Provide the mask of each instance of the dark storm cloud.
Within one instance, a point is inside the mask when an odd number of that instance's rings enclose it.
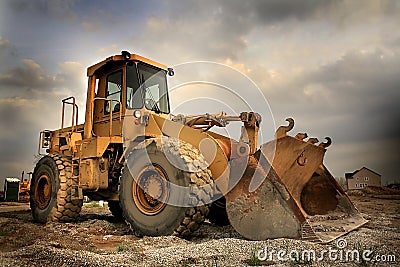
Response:
[[[400,158],[398,151],[400,150],[400,111],[399,107],[400,93],[400,54],[392,51],[384,51],[377,49],[373,51],[350,51],[337,60],[290,77],[281,83],[271,87],[265,92],[274,112],[277,123],[283,123],[285,117],[293,116],[297,122],[294,132],[306,131],[311,136],[317,136],[321,141],[325,135],[333,138],[334,145],[328,149],[328,166],[335,170],[336,175],[342,175],[339,171],[343,172],[364,166],[370,166],[382,174],[386,180],[398,179]]]
[[[400,137],[399,131],[400,129],[396,121],[400,121],[400,111],[398,102],[400,98],[400,92],[399,88],[400,82],[400,54],[390,55],[378,50],[371,52],[364,52],[354,51],[345,55],[342,59],[311,74],[308,80],[318,83],[325,84],[331,97],[330,101],[337,104],[340,110],[335,112],[332,108],[331,114],[336,114],[341,113],[348,114],[349,120],[349,129],[352,129],[354,134],[358,134],[346,139],[356,141],[373,141],[379,139],[392,139]]]
[[[56,69],[59,71],[55,74],[51,74],[43,69],[38,63],[30,59],[23,59],[14,67],[8,69],[1,73],[0,71],[0,92],[3,93],[3,97],[14,97],[18,96],[26,98],[30,98],[34,100],[39,99],[45,99],[55,94],[59,94],[63,95],[67,92],[82,95],[82,90],[85,86],[85,69],[79,62],[65,62],[58,65]]]
[[[7,3],[15,13],[23,13],[28,14],[31,16],[46,16],[71,19],[76,18],[75,14],[72,10],[78,1],[76,0],[38,0],[34,1],[26,0],[8,0]]]
[[[287,40],[286,47],[290,44],[295,45],[294,41],[302,41],[314,39],[318,42],[321,35],[323,36],[326,27],[332,32],[327,32],[325,39],[334,34],[339,38],[345,38],[346,30],[361,25],[382,23],[383,19],[386,15],[389,20],[395,18],[394,14],[400,10],[400,6],[390,1],[296,1],[283,0],[261,1],[256,0],[244,1],[235,0],[229,1],[173,1],[164,2],[165,9],[163,14],[153,13],[148,17],[145,31],[136,32],[130,42],[133,47],[151,51],[162,60],[170,60],[176,58],[183,60],[197,59],[208,60],[224,60],[228,58],[234,60],[243,60],[243,55],[254,45],[253,40],[262,41],[261,44],[275,44],[277,40]],[[250,34],[256,34],[253,38],[249,39]],[[299,36],[291,34],[296,30]],[[166,50],[170,53],[161,53]],[[301,37],[305,40],[297,40]],[[283,54],[287,51],[282,50]],[[332,46],[335,44],[326,44]]]
[[[235,24],[248,24],[261,23],[278,21],[281,22],[286,19],[292,19],[304,20],[314,16],[319,9],[326,7],[330,7],[334,1],[305,0],[303,1],[281,0],[273,0],[265,1],[253,0],[243,1],[237,0],[225,1],[221,0],[217,1],[171,1],[171,17],[173,16],[178,18],[198,17],[196,16],[206,17],[212,15],[217,15],[223,20],[230,20]]]
[[[377,50],[372,52],[350,51],[339,59],[328,64],[311,69],[296,76],[292,76],[286,81],[271,87],[264,91],[269,98],[276,114],[299,114],[300,118],[304,116],[304,122],[314,129],[318,129],[318,125],[326,129],[330,127],[342,141],[372,141],[378,138],[394,138],[399,136],[394,120],[400,121],[400,110],[397,103],[400,98],[400,77],[399,73],[400,65],[400,54],[393,55]],[[346,127],[346,131],[339,131],[334,128],[339,119]],[[313,127],[312,122],[318,122]],[[260,84],[264,84],[261,79]]]
[[[281,0],[260,1],[256,0],[249,1],[233,1],[226,5],[226,1],[218,1],[219,5],[223,7],[228,15],[230,16],[239,18],[248,16],[249,21],[256,22],[266,23],[279,21],[280,22],[287,19],[307,20],[315,15],[318,10],[325,7],[329,7],[333,1],[327,0],[329,1],[309,0],[303,1]]]
[[[238,55],[247,48],[246,35],[256,28],[265,26],[269,23],[278,22],[282,23],[286,20],[291,19],[303,20],[312,16],[321,8],[329,4],[330,1],[281,1],[277,0],[271,1],[262,1],[255,0],[251,1],[178,1],[171,1],[167,20],[157,21],[157,18],[153,18],[154,23],[150,25],[150,31],[155,30],[154,38],[159,38],[165,40],[169,40],[174,44],[173,46],[183,50],[192,49],[191,54],[197,54],[204,58],[237,59]],[[158,26],[161,31],[156,31]]]
[[[0,85],[10,87],[16,87],[26,89],[32,89],[34,88],[42,90],[48,90],[52,88],[55,84],[54,77],[48,74],[43,71],[39,64],[32,60],[28,59],[21,60],[21,61],[19,66],[8,69],[6,73],[0,74]]]

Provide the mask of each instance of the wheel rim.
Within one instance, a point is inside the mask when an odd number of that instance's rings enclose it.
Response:
[[[42,174],[39,178],[35,186],[35,198],[36,206],[40,209],[45,209],[49,204],[50,203],[52,190],[51,181],[47,174]]]
[[[142,169],[136,177],[133,182],[132,189],[132,196],[136,206],[143,214],[148,215],[155,215],[159,213],[164,209],[166,205],[166,201],[169,195],[168,180],[166,173],[162,167],[154,164],[149,166]]]

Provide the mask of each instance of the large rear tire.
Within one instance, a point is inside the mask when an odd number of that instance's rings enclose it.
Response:
[[[207,200],[211,199],[211,192],[199,186],[208,184],[212,181],[209,169],[202,169],[196,172],[190,172],[181,170],[175,167],[167,158],[165,154],[166,150],[174,153],[181,160],[186,159],[185,164],[192,164],[193,161],[203,157],[192,146],[181,141],[178,147],[176,142],[167,142],[161,146],[160,140],[148,141],[145,148],[133,150],[127,161],[131,160],[134,163],[128,168],[126,164],[123,170],[120,185],[120,204],[126,221],[138,236],[148,236],[173,235],[186,237],[198,229],[208,213],[209,209],[207,204]],[[178,202],[184,202],[188,198],[187,191],[181,190],[171,190],[170,183],[186,188],[192,187],[196,189],[192,191],[189,197],[197,204],[192,207],[184,206],[184,207],[167,204],[172,197]]]
[[[78,217],[84,200],[74,199],[71,198],[72,189],[79,182],[72,178],[72,168],[71,159],[61,155],[48,155],[39,160],[35,167],[31,183],[30,192],[30,205],[32,214],[34,221],[44,223],[51,220],[56,221],[62,221],[66,222],[74,220]]]

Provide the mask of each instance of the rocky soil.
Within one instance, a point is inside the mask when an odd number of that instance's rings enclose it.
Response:
[[[171,236],[139,238],[133,235],[125,223],[117,222],[106,207],[100,207],[95,203],[85,205],[77,223],[48,223],[44,225],[33,223],[27,204],[0,203],[0,266],[164,266],[245,266],[254,265],[289,266],[301,265],[310,266],[399,266],[400,260],[400,200],[396,197],[385,197],[389,195],[397,195],[372,190],[355,193],[350,193],[350,197],[364,217],[370,221],[362,227],[346,235],[341,239],[325,245],[290,239],[279,239],[263,241],[249,241],[242,238],[230,226],[218,227],[206,222],[189,241]],[[356,248],[360,253],[372,251],[368,258],[374,258],[374,261],[354,260],[340,255]],[[316,258],[288,259],[288,255],[293,250],[300,252],[315,250]],[[260,261],[256,254],[266,248],[268,252],[275,250],[273,258]],[[280,260],[277,253],[281,249],[288,253]],[[330,258],[323,250],[333,252]]]

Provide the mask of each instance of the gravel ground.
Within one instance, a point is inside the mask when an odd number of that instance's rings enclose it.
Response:
[[[400,258],[400,200],[375,198],[365,195],[350,196],[364,217],[370,220],[366,225],[344,236],[341,240],[322,245],[303,241],[287,239],[279,239],[263,241],[249,241],[242,238],[230,226],[218,227],[206,222],[190,240],[186,240],[171,236],[138,238],[131,233],[126,225],[115,220],[107,209],[90,205],[84,207],[78,223],[50,223],[43,225],[33,223],[29,211],[0,212],[0,266],[162,266],[245,266],[254,265],[291,266],[299,265],[312,266],[399,266]],[[394,256],[397,260],[390,262],[376,262],[352,261],[351,254],[347,262],[345,256],[348,251],[356,248],[360,254],[369,250],[373,251],[370,257]],[[277,253],[280,249],[287,252],[284,258],[288,258],[290,251],[306,252],[304,259],[279,260]],[[259,250],[261,258],[266,250],[273,253],[274,258],[259,261],[256,256]],[[308,251],[315,251],[316,259],[308,260]],[[331,260],[328,254],[330,250],[332,259],[335,255],[337,260]],[[323,259],[319,260],[324,250]]]

